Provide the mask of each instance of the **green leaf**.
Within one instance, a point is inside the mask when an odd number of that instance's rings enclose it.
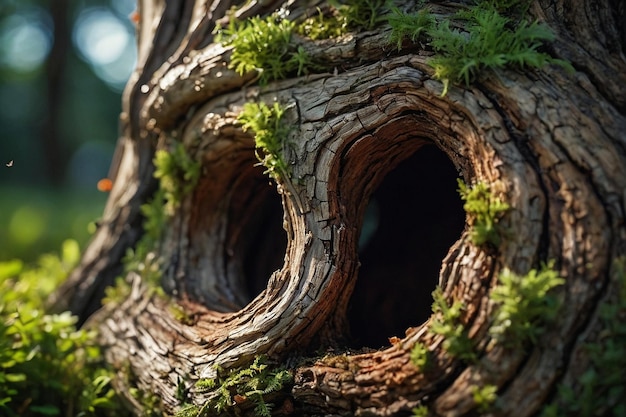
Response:
[[[553,58],[538,50],[542,44],[554,40],[554,35],[548,26],[537,22],[529,23],[525,21],[515,22],[499,13],[498,8],[489,6],[482,2],[478,5],[470,8],[459,14],[460,18],[467,20],[466,27],[467,33],[463,34],[457,29],[451,29],[449,20],[445,20],[436,25],[431,25],[426,34],[432,39],[430,43],[436,53],[430,63],[434,70],[435,77],[444,83],[443,96],[447,93],[449,83],[463,83],[467,86],[485,70],[513,66],[538,68],[549,63],[560,65],[569,70],[573,69],[569,63]]]
[[[546,264],[538,271],[534,269],[524,276],[517,275],[505,268],[499,275],[499,285],[492,290],[490,297],[498,306],[494,313],[494,320],[489,332],[493,337],[511,347],[522,345],[528,341],[535,342],[537,337],[542,333],[545,324],[554,318],[560,306],[555,297],[549,294],[549,291],[565,282],[552,268],[553,263]]]
[[[19,275],[22,270],[24,265],[22,261],[17,259],[8,261],[0,262],[0,281],[9,278],[15,277]]]
[[[20,373],[7,373],[9,374],[4,374],[4,380],[8,382],[14,382],[12,383],[26,381],[27,377],[26,374]]]

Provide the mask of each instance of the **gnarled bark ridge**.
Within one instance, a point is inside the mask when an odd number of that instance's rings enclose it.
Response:
[[[289,402],[299,414],[394,415],[424,403],[434,415],[456,416],[476,414],[475,387],[495,385],[498,398],[493,415],[536,415],[554,397],[559,383],[574,386],[590,360],[585,346],[601,339],[598,305],[615,295],[615,260],[626,253],[625,201],[626,181],[626,39],[624,6],[612,1],[533,1],[528,13],[552,27],[557,39],[547,47],[554,57],[569,60],[576,70],[573,74],[555,66],[523,71],[513,69],[487,72],[469,86],[452,86],[445,97],[429,63],[430,56],[416,45],[399,51],[388,43],[389,28],[350,34],[330,41],[299,41],[327,69],[258,87],[254,74],[239,75],[227,66],[232,50],[214,42],[213,30],[234,4],[230,1],[139,0],[138,65],[125,90],[114,185],[100,227],[70,281],[57,293],[56,307],[71,309],[99,331],[107,359],[118,371],[120,392],[132,385],[161,397],[164,412],[172,415],[184,401],[201,404],[212,394],[194,390],[194,380],[214,376],[214,366],[243,366],[258,354],[282,359],[329,346],[344,355],[292,366],[295,376]],[[143,234],[141,208],[155,193],[153,153],[178,141],[201,166],[199,182],[177,208],[155,248],[167,297],[158,296],[136,271],[124,275],[133,288],[125,299],[97,310],[105,288],[122,272],[121,259]],[[495,306],[489,296],[504,268],[521,275],[551,260],[565,283],[554,292],[563,304],[559,314],[536,341],[518,350],[495,343],[489,332]],[[235,119],[247,101],[280,102],[290,127],[285,155],[291,174],[270,182],[257,163],[252,132],[244,132]],[[470,185],[480,181],[490,184],[492,193],[511,206],[499,223],[507,232],[498,247],[476,246],[456,191],[456,172]],[[443,349],[443,336],[431,333],[430,294],[438,283],[447,299],[465,303],[461,318],[477,354],[477,361],[458,360]],[[252,2],[237,11],[237,18],[269,14],[283,6],[294,20],[316,13],[317,2]],[[410,350],[419,341],[432,352],[432,367],[424,373],[410,361]],[[462,4],[428,4],[439,20],[454,14]],[[185,312],[187,320],[178,320],[168,306],[176,302]],[[129,405],[138,412],[142,406],[129,394]],[[182,382],[187,393],[183,400],[176,392]]]

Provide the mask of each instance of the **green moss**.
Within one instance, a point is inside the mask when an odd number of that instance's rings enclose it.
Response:
[[[176,142],[171,150],[157,150],[153,161],[155,166],[154,177],[159,180],[162,196],[157,195],[153,201],[162,198],[165,200],[165,213],[171,216],[180,203],[183,197],[189,194],[195,187],[199,178],[200,174],[201,163],[192,159],[188,154],[183,143]],[[149,223],[147,229],[150,232],[153,228]],[[153,211],[148,214],[154,214]],[[142,211],[146,210],[142,207]]]
[[[267,417],[271,415],[272,404],[265,401],[266,395],[282,390],[285,385],[292,383],[292,376],[287,370],[271,367],[264,356],[257,356],[249,367],[229,370],[225,372],[218,367],[218,377],[214,379],[201,379],[196,384],[196,389],[200,391],[215,391],[216,395],[207,402],[201,406],[191,405],[184,405],[178,413],[176,417],[200,417],[210,415],[230,415],[236,406],[235,395],[239,401],[252,401],[255,405],[255,415],[263,417]]]
[[[165,192],[164,188],[159,188],[154,194],[151,200],[140,207],[141,214],[144,218],[143,227],[144,232],[143,239],[151,244],[156,244],[160,239],[168,218],[168,213],[171,209],[171,207],[166,205]]]
[[[350,31],[369,30],[373,29],[381,23],[385,21],[384,15],[387,11],[387,4],[386,0],[349,0],[341,2],[331,2],[331,7],[324,13],[320,8],[316,15],[305,20],[296,28],[297,32],[302,35],[314,40],[334,38],[344,35]]]
[[[195,323],[194,319],[187,313],[183,307],[175,303],[173,303],[168,306],[170,312],[175,319],[181,323],[185,325],[191,326]]]
[[[216,41],[233,48],[229,67],[234,69],[241,75],[255,70],[260,73],[259,83],[264,84],[273,80],[283,79],[292,74],[302,75],[306,73],[311,63],[307,54],[303,48],[295,43],[292,36],[295,31],[295,23],[281,17],[276,13],[264,18],[256,16],[241,22],[231,17],[228,28],[218,28]]]
[[[501,13],[510,14],[521,17],[525,16],[532,1],[530,0],[475,0],[475,5],[480,8],[487,9],[495,9]]]
[[[493,1],[481,1],[457,14],[456,19],[464,21],[465,32],[455,28],[450,18],[435,24],[429,13],[423,10],[415,14],[410,14],[395,12],[389,16],[389,23],[392,28],[392,39],[400,48],[405,37],[415,41],[423,35],[429,39],[429,45],[436,52],[430,63],[434,70],[434,76],[443,82],[444,87],[442,95],[447,93],[450,83],[463,83],[467,86],[486,70],[509,67],[526,68],[539,68],[547,64],[558,64],[569,70],[574,70],[568,62],[554,58],[540,50],[543,43],[554,40],[554,35],[548,26],[535,22],[531,23],[522,18],[528,7],[528,1],[511,0]],[[501,14],[502,9],[518,13],[517,18],[508,17]]]
[[[563,384],[559,385],[557,395],[553,402],[545,407],[541,415],[543,417],[582,417],[603,416],[626,417],[626,404],[624,400],[626,393],[626,378],[624,372],[626,368],[626,258],[619,258],[614,263],[611,273],[611,283],[612,292],[608,298],[599,305],[598,309],[600,325],[599,337],[596,341],[585,343],[584,348],[589,356],[588,368],[576,382],[576,387]]]
[[[427,417],[431,414],[429,414],[429,409],[425,405],[421,405],[417,407],[415,407],[412,411],[412,415],[415,417]]]
[[[348,25],[346,19],[340,16],[336,8],[331,8],[331,10],[326,14],[319,9],[316,15],[306,19],[296,27],[296,31],[301,35],[309,38],[315,40],[335,38],[343,35],[348,32]]]
[[[412,363],[422,371],[426,371],[430,367],[432,359],[431,358],[431,353],[424,343],[417,342],[412,349],[410,355],[410,359]]]
[[[177,379],[176,394],[176,399],[181,403],[185,403],[187,399],[189,388],[188,390],[187,385],[184,378],[183,380],[179,375]]]
[[[160,286],[162,276],[161,265],[161,260],[154,251],[148,249],[148,247],[140,242],[135,248],[129,248],[122,260],[126,274],[132,271],[140,275],[143,282],[148,284],[152,290],[157,291],[160,295],[164,295],[161,287]]]
[[[384,15],[387,11],[387,0],[346,0],[341,3],[336,3],[335,6],[338,10],[339,18],[345,25],[348,29],[355,30],[372,30],[381,23],[385,21]]]
[[[0,415],[9,417],[38,415],[61,416],[86,415],[117,416],[123,413],[110,383],[111,375],[105,368],[94,332],[76,328],[77,318],[69,312],[58,314],[48,314],[44,309],[44,301],[65,278],[81,257],[75,241],[65,241],[60,256],[43,254],[35,266],[29,266],[18,260],[0,263]]]
[[[393,8],[388,18],[388,22],[392,29],[389,42],[397,45],[398,50],[402,49],[403,40],[408,39],[414,43],[421,39],[425,39],[429,31],[434,27],[435,21],[434,16],[426,9],[422,9],[415,13],[410,14],[402,12],[398,8]]]
[[[131,287],[122,276],[117,276],[114,284],[105,288],[105,295],[102,300],[103,305],[114,303],[119,303],[126,299],[130,295]]]
[[[467,35],[451,28],[449,20],[442,22],[434,27],[429,33],[432,38],[431,44],[437,54],[430,62],[434,69],[436,77],[444,82],[444,96],[450,82],[455,83],[464,82],[467,86],[481,72],[487,69],[503,68],[509,66],[539,68],[549,63],[555,63],[567,66],[565,62],[553,58],[538,50],[544,41],[554,41],[554,35],[548,26],[536,22],[530,23],[523,21],[512,29],[511,20],[493,9],[475,8],[468,14]]]
[[[472,396],[475,403],[479,412],[485,413],[491,410],[497,398],[497,386],[493,385],[487,385],[483,386],[472,386]]]
[[[477,245],[491,244],[497,247],[501,243],[501,238],[504,233],[499,224],[502,215],[509,210],[509,206],[491,193],[489,186],[483,182],[479,182],[472,187],[466,186],[464,182],[459,179],[458,182],[459,188],[458,190],[464,202],[464,209],[470,217],[470,221],[472,225],[471,236],[473,243]]]
[[[149,201],[140,207],[143,218],[143,234],[141,238],[133,248],[128,248],[122,261],[126,275],[132,271],[138,273],[144,282],[149,284],[152,291],[156,291],[160,296],[165,296],[160,284],[162,275],[161,263],[156,250],[162,236],[163,231],[170,217],[174,215],[183,198],[195,189],[200,176],[201,164],[189,156],[183,143],[175,142],[169,151],[164,149],[157,150],[153,159],[155,167],[154,177],[159,180],[159,187]],[[105,302],[119,301],[129,294],[129,285],[124,278],[119,278],[114,286],[105,290]]]
[[[156,395],[152,393],[133,387],[128,389],[130,394],[140,404],[142,408],[141,413],[141,417],[164,417],[164,414],[162,410],[162,403],[160,398]]]
[[[277,180],[281,176],[289,177],[289,172],[287,164],[283,157],[284,151],[287,144],[287,138],[289,130],[283,120],[286,109],[276,102],[270,107],[262,102],[260,103],[248,103],[244,104],[242,111],[237,120],[241,124],[244,131],[252,130],[255,134],[256,154],[258,159],[268,170],[265,172]]]
[[[556,297],[548,292],[565,282],[552,268],[553,264],[544,265],[539,271],[534,269],[524,276],[519,276],[506,269],[499,274],[499,285],[495,287],[491,293],[490,297],[498,306],[495,311],[493,323],[490,329],[490,334],[502,343],[510,347],[519,347],[528,342],[535,343],[537,337],[544,331],[544,325],[556,316],[560,305]]]
[[[461,314],[464,307],[463,303],[457,299],[449,306],[440,287],[433,292],[433,297],[434,301],[432,307],[434,317],[431,323],[430,331],[435,334],[444,336],[443,347],[448,353],[454,357],[471,362],[476,361],[476,355],[474,351],[473,345],[461,320]]]

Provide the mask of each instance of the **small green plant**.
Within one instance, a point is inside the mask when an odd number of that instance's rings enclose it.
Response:
[[[296,28],[297,32],[304,36],[314,40],[334,38],[341,36],[347,33],[351,30],[371,30],[385,20],[382,16],[386,12],[387,6],[386,0],[348,0],[340,3],[331,1],[331,8],[325,13],[319,9],[317,15],[307,19]]]
[[[194,318],[180,305],[175,303],[171,303],[168,307],[170,312],[174,318],[182,324],[190,326],[194,324],[195,322]]]
[[[43,307],[45,299],[67,276],[81,256],[76,241],[65,241],[60,255],[42,255],[35,267],[28,266],[18,260],[0,263],[0,415],[10,417],[40,415],[71,417],[75,416],[120,415],[121,411],[110,383],[110,374],[103,367],[101,355],[95,339],[95,333],[76,329],[77,318],[69,312],[58,314],[47,314]]]
[[[539,50],[543,42],[554,40],[554,35],[548,26],[536,22],[530,23],[523,20],[513,29],[511,20],[492,8],[473,7],[464,16],[468,17],[467,35],[450,27],[450,21],[446,20],[434,26],[429,32],[432,39],[431,44],[436,53],[430,64],[434,67],[435,77],[443,81],[444,87],[442,95],[446,95],[450,82],[459,83],[464,82],[467,86],[482,70],[489,69],[502,68],[507,66],[530,67],[538,68],[550,63],[562,65],[567,68],[571,68],[570,64],[562,60],[555,59]]]
[[[429,408],[424,405],[420,405],[420,406],[413,408],[412,413],[414,417],[428,417],[429,415]]]
[[[345,24],[347,28],[355,30],[372,30],[382,22],[385,21],[384,14],[387,8],[387,0],[347,0],[340,4],[335,4],[340,18]]]
[[[499,285],[494,288],[489,297],[499,305],[495,311],[493,323],[490,329],[491,335],[509,347],[522,346],[528,341],[535,343],[537,338],[543,331],[543,324],[554,318],[558,312],[559,304],[556,297],[550,294],[549,291],[565,282],[552,268],[554,263],[545,264],[539,271],[534,269],[524,276],[517,275],[507,269],[503,270],[499,276]]]
[[[199,178],[201,165],[199,161],[194,161],[188,154],[183,143],[176,142],[171,151],[163,150],[157,150],[153,161],[155,166],[154,178],[159,179],[160,185],[165,201],[165,211],[169,216],[173,215],[176,208],[180,203],[183,197],[190,193],[195,187]],[[153,225],[148,224],[148,231],[154,229]],[[154,214],[151,210],[150,214]],[[142,211],[147,209],[142,208]]]
[[[301,24],[296,27],[297,32],[301,35],[309,38],[315,40],[335,38],[343,35],[348,32],[348,25],[345,19],[340,16],[336,8],[332,8],[327,15],[320,9],[318,7],[318,14],[304,20]]]
[[[256,154],[261,164],[265,166],[269,175],[276,179],[282,176],[289,177],[287,165],[283,157],[289,131],[283,120],[285,109],[276,101],[271,108],[264,103],[250,103],[244,104],[242,111],[237,120],[241,124],[244,131],[252,130],[255,134]]]
[[[177,417],[201,417],[210,413],[222,415],[230,410],[240,401],[252,401],[255,405],[256,416],[265,417],[271,416],[272,404],[265,402],[264,396],[281,390],[287,384],[292,383],[292,376],[287,370],[273,368],[267,363],[267,359],[263,356],[257,356],[250,366],[246,368],[229,370],[225,376],[223,370],[218,368],[218,377],[214,379],[201,379],[196,384],[196,389],[203,391],[211,391],[216,390],[217,395],[202,406],[189,405],[185,406],[177,413]]]
[[[412,349],[410,355],[410,359],[412,363],[422,371],[426,371],[431,364],[431,353],[424,343],[417,342]]]
[[[161,401],[160,397],[152,393],[134,387],[129,388],[130,395],[142,406],[141,417],[164,417]]]
[[[414,43],[426,36],[433,27],[435,23],[434,16],[426,9],[421,9],[415,13],[409,14],[402,12],[397,8],[392,8],[391,13],[388,17],[388,22],[392,29],[389,42],[397,45],[398,50],[401,50],[403,41],[408,38]]]
[[[136,272],[142,277],[143,281],[151,285],[151,290],[157,291],[158,295],[165,295],[159,284],[162,276],[161,265],[161,260],[157,255],[156,248],[168,219],[172,216],[184,197],[190,193],[196,186],[200,176],[201,163],[192,159],[188,154],[183,143],[176,142],[170,151],[162,149],[156,151],[153,161],[155,168],[154,177],[159,180],[159,187],[155,192],[151,200],[140,207],[143,218],[143,235],[133,248],[128,248],[122,261],[126,273],[132,271]],[[118,278],[115,284],[105,290],[105,297],[103,302],[119,301],[129,294],[129,285],[124,278]]]
[[[295,31],[295,23],[281,17],[277,12],[265,18],[255,17],[242,21],[231,17],[228,28],[217,28],[216,41],[233,48],[230,65],[238,73],[242,75],[251,71],[258,71],[260,75],[259,83],[264,84],[272,80],[282,79],[293,73],[301,75],[306,73],[310,64],[308,55],[304,49],[293,41],[292,36]]]
[[[429,12],[423,9],[414,14],[400,13],[397,9],[387,18],[392,29],[391,42],[395,42],[400,50],[403,39],[410,38],[414,43],[421,37],[428,39],[428,43],[435,53],[429,64],[434,68],[434,76],[443,82],[442,97],[447,93],[450,83],[464,83],[468,85],[478,76],[486,70],[513,66],[539,68],[547,64],[558,64],[572,72],[573,68],[567,61],[553,58],[540,50],[543,43],[554,40],[554,35],[548,26],[535,22],[531,23],[523,18],[531,2],[524,0],[483,0],[457,14],[456,19],[465,21],[465,31],[454,28],[450,18],[436,23]],[[516,17],[503,16],[504,11],[513,11]]]
[[[116,277],[114,284],[105,288],[105,294],[102,300],[103,305],[122,302],[131,294],[131,284],[127,278],[132,271],[141,277],[142,282],[148,284],[148,289],[151,293],[159,296],[165,298],[166,294],[161,285],[162,272],[161,267],[161,259],[152,248],[152,244],[144,237],[136,245],[134,248],[128,248],[122,260],[124,268],[124,275]]]
[[[483,9],[494,9],[501,13],[506,13],[513,14],[517,16],[525,16],[526,13],[529,7],[532,2],[531,0],[476,0],[475,3],[476,6]]]
[[[499,225],[499,221],[502,216],[509,208],[508,204],[503,202],[492,194],[488,185],[480,181],[472,187],[468,187],[461,179],[458,179],[459,192],[464,202],[464,209],[471,219],[472,223],[471,237],[474,244],[479,245],[483,245],[489,243],[497,247],[500,243],[503,232]]]
[[[133,271],[140,275],[143,282],[150,284],[158,291],[162,291],[160,284],[162,276],[161,265],[161,260],[154,251],[148,250],[148,246],[139,242],[134,249],[132,248],[127,249],[125,256],[122,261],[126,273]]]
[[[105,288],[105,295],[102,300],[103,306],[111,303],[118,303],[124,300],[129,296],[131,291],[131,287],[122,276],[117,276],[114,284]]]
[[[452,356],[471,362],[476,361],[476,355],[471,341],[467,335],[467,331],[461,321],[461,313],[464,308],[463,302],[456,300],[449,306],[440,287],[433,291],[433,301],[432,309],[434,316],[430,329],[432,333],[444,336],[443,348]]]
[[[168,206],[166,205],[165,190],[160,187],[154,194],[151,200],[147,203],[141,205],[140,210],[144,218],[143,225],[144,234],[142,238],[146,244],[150,244],[152,246],[158,242],[161,237],[162,233],[168,217],[168,213],[173,209],[172,205]]]
[[[599,305],[598,310],[601,329],[598,334],[602,335],[597,341],[585,343],[585,349],[589,356],[588,368],[577,381],[577,388],[562,383],[558,388],[557,396],[553,403],[546,406],[540,416],[545,417],[590,417],[603,416],[626,417],[626,404],[624,400],[626,393],[626,379],[623,372],[626,367],[626,258],[618,258],[614,263],[611,273],[611,283],[614,289],[609,298]]]
[[[183,403],[186,401],[188,394],[189,389],[188,388],[186,384],[184,379],[179,376],[177,378],[176,394],[176,398],[179,402]]]
[[[472,396],[475,403],[479,412],[484,413],[488,412],[491,409],[497,398],[497,386],[493,385],[486,385],[481,387],[477,386],[472,386]]]

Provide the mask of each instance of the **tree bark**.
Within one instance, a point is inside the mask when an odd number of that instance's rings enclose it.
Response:
[[[58,309],[69,308],[99,332],[108,362],[117,370],[119,391],[133,387],[158,395],[164,414],[173,414],[185,403],[203,404],[212,394],[195,389],[197,379],[215,376],[215,364],[225,368],[244,366],[260,353],[282,361],[296,376],[279,413],[350,415],[397,415],[423,404],[436,416],[478,415],[473,389],[487,384],[497,387],[497,403],[489,412],[494,415],[533,416],[556,397],[559,384],[576,385],[591,360],[585,346],[603,338],[599,305],[616,296],[617,260],[626,254],[624,215],[626,183],[626,40],[624,4],[613,1],[533,1],[529,13],[552,28],[557,39],[548,46],[551,56],[568,60],[576,70],[572,74],[557,66],[523,71],[512,69],[485,72],[469,86],[452,86],[445,97],[430,65],[430,54],[413,45],[399,51],[388,43],[390,29],[385,26],[327,41],[300,40],[310,54],[327,65],[325,71],[258,86],[253,73],[241,76],[228,67],[231,50],[213,41],[213,30],[233,4],[229,1],[139,0],[138,65],[125,91],[114,183],[101,223],[80,264],[53,302]],[[193,159],[201,162],[201,178],[173,215],[155,249],[167,298],[157,294],[137,271],[122,274],[133,288],[126,299],[99,307],[104,291],[122,271],[121,259],[143,234],[141,208],[155,193],[153,153],[180,141]],[[504,268],[521,275],[551,260],[565,283],[554,292],[563,304],[559,314],[537,340],[523,349],[511,349],[494,342],[489,332],[495,306],[490,296]],[[256,163],[254,138],[235,121],[244,103],[251,100],[285,104],[290,129],[287,156],[292,175],[271,182]],[[499,224],[508,232],[497,247],[488,248],[472,243],[470,222],[455,191],[457,174],[469,185],[481,181],[511,207]],[[443,336],[432,333],[431,293],[438,284],[447,300],[463,301],[462,320],[478,357],[474,362],[452,357],[443,347]],[[424,373],[410,361],[410,351],[417,342],[424,343],[432,354],[433,367]],[[236,12],[239,19],[274,12],[281,2],[251,2]],[[292,20],[315,14],[320,2],[295,2],[283,4]],[[453,15],[463,4],[428,4],[439,20]],[[324,350],[326,356],[298,363],[292,358]],[[379,226],[359,248],[359,238],[377,221]],[[138,414],[143,406],[128,393],[129,406]],[[174,317],[172,303],[184,310],[187,320]]]

